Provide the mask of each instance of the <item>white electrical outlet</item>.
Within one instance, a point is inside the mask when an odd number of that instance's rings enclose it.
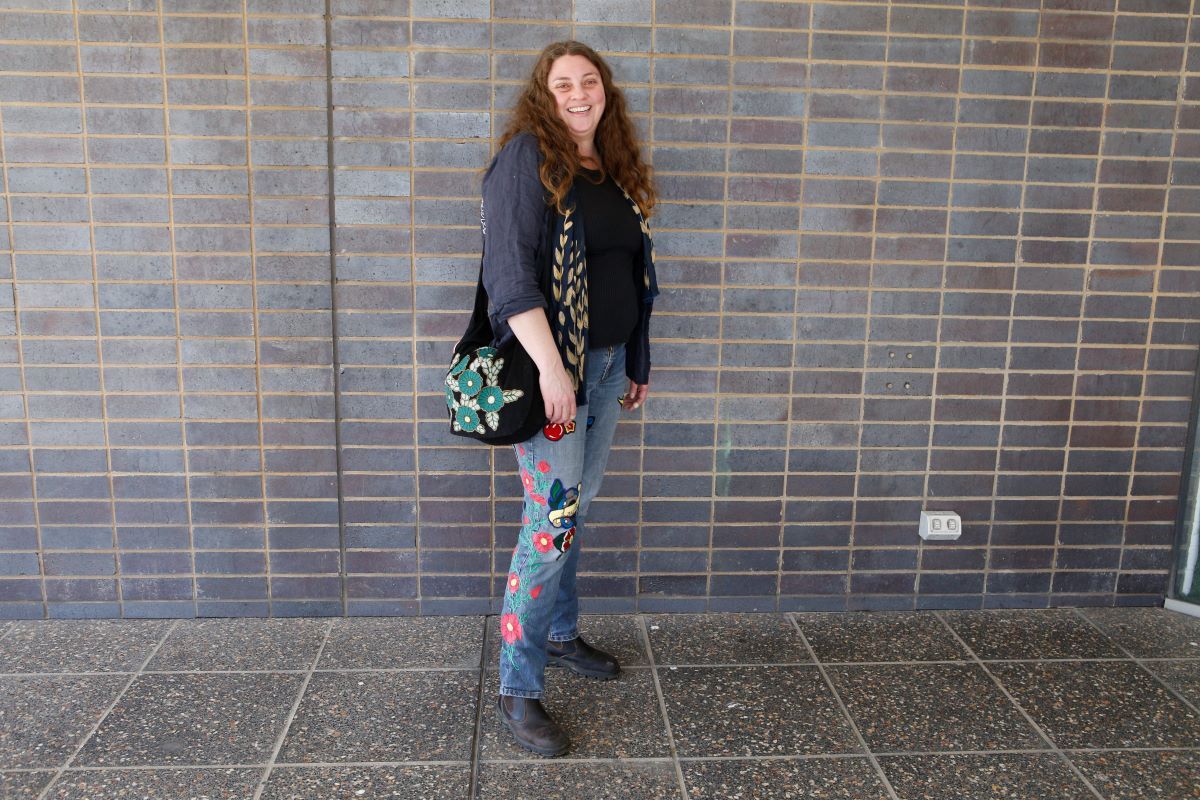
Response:
[[[919,534],[924,540],[950,540],[957,539],[961,533],[961,521],[958,513],[947,511],[922,511],[920,515]]]

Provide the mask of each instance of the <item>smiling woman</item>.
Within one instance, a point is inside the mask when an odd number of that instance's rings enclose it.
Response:
[[[600,487],[620,409],[636,411],[647,397],[650,366],[648,325],[657,288],[649,228],[645,220],[655,200],[650,169],[643,163],[622,94],[604,60],[588,46],[574,41],[551,44],[541,54],[484,178],[481,220],[485,220],[482,280],[488,296],[489,316],[497,343],[508,343],[514,335],[536,365],[548,424],[515,448],[524,494],[522,526],[508,572],[501,617],[500,696],[497,704],[501,720],[523,747],[546,756],[562,755],[570,747],[566,734],[541,706],[546,665],[559,666],[588,677],[613,680],[621,670],[616,658],[587,644],[579,634],[576,568],[588,508]]]

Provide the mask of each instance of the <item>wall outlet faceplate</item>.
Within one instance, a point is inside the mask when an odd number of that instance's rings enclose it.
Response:
[[[922,511],[920,515],[919,534],[925,540],[948,540],[957,539],[961,534],[961,520],[957,513],[950,511]]]

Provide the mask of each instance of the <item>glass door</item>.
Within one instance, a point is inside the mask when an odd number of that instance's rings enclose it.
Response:
[[[1180,492],[1180,510],[1177,521],[1174,567],[1165,602],[1165,607],[1200,617],[1200,458],[1196,453],[1198,423],[1200,419],[1200,369],[1197,369]]]

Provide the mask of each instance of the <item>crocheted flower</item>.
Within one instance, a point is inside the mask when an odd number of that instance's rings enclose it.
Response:
[[[516,614],[509,613],[502,616],[500,622],[501,632],[504,642],[510,645],[523,638],[523,633],[520,621]]]
[[[466,397],[473,397],[478,393],[483,385],[483,380],[481,376],[473,370],[466,370],[459,376],[458,385],[461,393]]]
[[[520,586],[520,580],[518,575],[514,572],[509,574],[507,584],[508,590],[513,593],[517,592]]]
[[[459,406],[456,415],[456,420],[463,430],[472,431],[478,427],[479,423],[479,418],[474,410],[466,406]]]
[[[544,461],[539,462],[536,467],[538,471],[544,474],[549,472],[551,468],[548,462],[543,460]]]
[[[532,493],[535,487],[533,477],[522,468],[521,475],[521,480],[526,491]]]
[[[503,391],[500,387],[494,386],[489,386],[482,389],[479,394],[477,401],[481,409],[486,412],[494,412],[503,407],[505,400]]]
[[[538,532],[533,535],[533,544],[536,550],[540,553],[546,553],[554,546],[554,538],[547,532]]]

